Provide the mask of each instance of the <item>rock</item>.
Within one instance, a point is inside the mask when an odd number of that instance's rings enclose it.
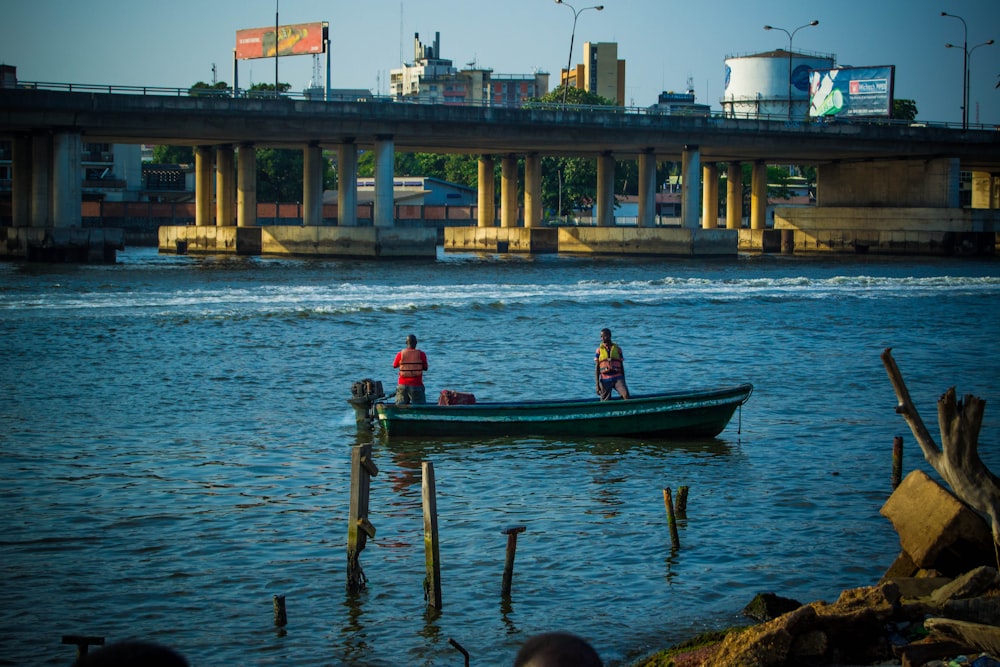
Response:
[[[974,569],[956,578],[951,582],[933,592],[930,597],[932,602],[937,605],[941,605],[950,600],[978,597],[982,593],[1000,586],[1000,578],[995,568],[985,566]]]
[[[942,614],[948,618],[996,626],[1000,627],[1000,597],[980,597],[968,599],[952,600],[945,603],[942,608]]]
[[[794,637],[805,625],[806,629],[816,618],[816,612],[811,606],[804,606],[769,622],[727,635],[717,651],[704,663],[704,667],[778,667],[786,663]]]
[[[900,538],[900,545],[918,568],[933,568],[949,575],[954,575],[977,566],[993,562],[994,555],[992,533],[985,520],[922,471],[914,470],[902,482],[884,504],[880,513],[891,521]]]
[[[767,593],[760,593],[742,610],[743,614],[759,622],[769,621],[802,606],[802,604],[796,600],[779,596],[771,592]]]
[[[892,578],[891,581],[896,584],[903,599],[914,599],[926,597],[930,595],[936,590],[953,581],[951,578],[943,577],[902,577],[898,578]]]
[[[929,618],[924,621],[924,626],[929,630],[931,639],[940,639],[951,640],[983,652],[1000,655],[1000,628],[994,626],[942,618]]]

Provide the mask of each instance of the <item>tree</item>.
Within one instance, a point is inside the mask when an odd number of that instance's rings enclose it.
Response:
[[[200,81],[189,87],[188,94],[192,96],[229,95],[229,87],[227,83],[219,81],[214,84],[210,84]]]
[[[915,120],[918,112],[916,102],[911,99],[897,99],[893,99],[892,118],[911,121]]]
[[[152,156],[152,162],[156,164],[193,164],[195,159],[192,146],[178,146],[158,145],[153,147]]]

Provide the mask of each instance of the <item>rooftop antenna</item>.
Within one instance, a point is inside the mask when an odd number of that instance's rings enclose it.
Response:
[[[213,88],[217,83],[217,68],[215,63],[212,63],[211,69],[212,71],[212,80]]]

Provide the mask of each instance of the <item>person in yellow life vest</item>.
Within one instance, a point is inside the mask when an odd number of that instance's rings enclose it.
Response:
[[[595,354],[595,380],[597,393],[602,401],[611,399],[612,390],[616,391],[624,400],[629,398],[629,391],[625,379],[623,354],[620,347],[612,341],[610,329],[606,328],[600,331],[601,342]]]
[[[411,334],[406,337],[407,347],[396,354],[392,367],[399,369],[399,377],[395,400],[396,405],[421,404],[426,402],[425,389],[423,382],[423,372],[429,369],[426,354],[422,351],[417,349],[417,338]]]

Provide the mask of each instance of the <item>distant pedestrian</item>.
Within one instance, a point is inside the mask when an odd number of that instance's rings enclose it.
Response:
[[[399,377],[395,400],[396,405],[421,404],[426,403],[425,387],[423,381],[423,374],[428,368],[428,364],[426,354],[417,348],[417,337],[411,334],[406,337],[406,348],[397,353],[392,366],[399,369]]]
[[[595,354],[595,376],[596,390],[602,401],[610,399],[612,390],[616,391],[624,399],[628,399],[630,395],[625,379],[624,361],[622,350],[616,343],[612,342],[612,335],[610,329],[605,328],[600,331],[601,342]]]

